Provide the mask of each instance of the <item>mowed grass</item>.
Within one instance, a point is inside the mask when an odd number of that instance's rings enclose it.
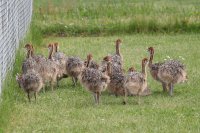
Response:
[[[182,132],[200,132],[200,104],[199,100],[200,94],[199,84],[200,76],[199,78],[200,73],[198,69],[200,66],[200,56],[199,52],[200,46],[199,34],[171,35],[145,35],[141,34],[139,35],[103,37],[83,37],[55,38],[51,37],[44,39],[41,47],[36,47],[36,53],[41,53],[47,55],[47,50],[46,45],[51,42],[58,42],[60,45],[60,50],[70,56],[78,56],[85,60],[87,53],[93,53],[94,59],[99,62],[103,57],[109,53],[114,53],[114,41],[119,38],[121,38],[123,42],[121,48],[124,59],[124,67],[126,70],[133,65],[134,65],[139,72],[141,69],[141,59],[147,56],[146,48],[150,46],[155,46],[155,61],[163,61],[168,55],[172,58],[178,58],[181,56],[186,59],[183,61],[187,68],[189,80],[186,84],[175,85],[174,97],[170,97],[167,93],[163,93],[160,84],[152,79],[148,72],[148,83],[152,91],[152,95],[147,97],[143,97],[140,105],[137,104],[137,97],[128,97],[128,105],[122,105],[122,97],[109,96],[107,92],[102,93],[100,106],[95,105],[92,95],[88,92],[79,84],[75,89],[72,85],[71,79],[63,79],[59,88],[52,92],[50,89],[45,93],[41,92],[38,97],[36,104],[33,97],[32,103],[29,103],[26,96],[16,83],[14,75],[20,71],[20,67],[21,62],[25,56],[22,47],[18,52],[13,75],[7,82],[5,89],[9,88],[10,94],[12,97],[12,109],[5,132],[91,132]],[[4,97],[3,104],[6,98]]]
[[[86,0],[45,0],[41,1],[39,0],[34,0],[34,22],[41,31],[43,35],[70,36],[85,36],[122,34],[137,33],[157,33],[155,32],[167,33],[176,32],[174,33],[187,32],[200,32],[200,17],[199,19],[200,11],[200,0],[161,0],[153,0],[149,1],[145,0],[113,0],[100,0],[96,1]]]

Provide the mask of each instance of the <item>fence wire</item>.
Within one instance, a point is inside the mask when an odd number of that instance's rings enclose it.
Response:
[[[23,38],[28,28],[31,21],[32,13],[32,0],[0,0],[0,95],[1,93],[2,87],[2,83],[5,78],[7,72],[12,66],[15,58],[16,50],[17,49],[19,45],[19,41]]]

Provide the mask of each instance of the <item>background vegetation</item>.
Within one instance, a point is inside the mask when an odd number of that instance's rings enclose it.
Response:
[[[150,0],[152,1],[144,0],[100,0],[96,1],[86,0],[44,0],[40,2],[34,2],[35,9],[34,20],[41,30],[44,35],[70,36],[74,36],[103,35],[124,34],[137,33],[156,33],[158,32],[163,33],[167,33],[200,32],[200,2],[197,0],[161,0]]]
[[[199,101],[200,93],[198,82],[200,80],[198,68],[200,67],[200,57],[199,53],[200,45],[200,25],[200,2],[197,0],[165,0],[161,1],[155,0],[150,1],[140,0],[125,0],[116,0],[114,1],[100,0],[93,2],[89,0],[77,0],[73,1],[65,0],[34,0],[34,9],[33,20],[25,40],[21,41],[21,46],[18,51],[13,69],[8,75],[4,83],[4,89],[1,97],[0,112],[0,132],[101,132],[193,132],[200,132],[200,105]],[[113,96],[109,96],[107,92],[102,93],[100,106],[95,106],[91,94],[86,91],[79,83],[75,89],[72,85],[71,79],[65,79],[61,81],[61,86],[53,92],[49,91],[40,94],[37,102],[28,103],[27,97],[19,87],[15,80],[15,74],[21,72],[21,64],[25,57],[25,52],[22,47],[28,42],[33,43],[36,50],[36,54],[42,54],[47,55],[47,51],[46,44],[57,41],[60,45],[60,50],[70,56],[78,56],[85,60],[87,53],[94,53],[94,59],[100,62],[102,58],[109,53],[114,53],[114,41],[120,37],[123,42],[121,49],[124,59],[124,66],[126,70],[133,65],[140,71],[141,69],[141,59],[147,56],[146,48],[150,46],[155,46],[155,62],[162,61],[168,57],[181,59],[187,67],[189,79],[188,83],[175,86],[174,97],[169,97],[167,93],[162,93],[161,85],[152,79],[148,72],[148,82],[152,91],[152,95],[147,97],[142,98],[142,104],[138,105],[135,97],[128,98],[128,105],[121,105],[122,97],[117,98]],[[60,37],[62,36],[71,36],[69,37]]]

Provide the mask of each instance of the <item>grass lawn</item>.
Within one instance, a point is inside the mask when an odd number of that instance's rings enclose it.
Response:
[[[15,63],[12,71],[8,74],[4,83],[2,95],[0,99],[0,132],[76,132],[171,132],[200,132],[200,91],[199,87],[200,75],[199,69],[200,65],[200,56],[199,52],[200,48],[200,0],[153,0],[149,1],[145,0],[114,0],[99,0],[94,2],[90,0],[34,0],[34,8],[32,24],[25,40],[21,42],[21,46],[18,50]],[[124,59],[124,69],[127,69],[133,65],[139,72],[141,69],[141,60],[148,55],[146,49],[150,46],[155,47],[155,58],[154,62],[163,61],[169,56],[175,59],[181,56],[186,60],[181,60],[187,67],[189,80],[186,84],[175,85],[174,97],[170,97],[167,93],[163,93],[160,84],[152,79],[148,72],[148,83],[152,91],[152,95],[147,97],[143,97],[141,105],[138,105],[136,97],[128,97],[128,105],[122,105],[122,97],[117,97],[111,96],[105,91],[101,97],[101,104],[98,106],[94,105],[93,96],[88,92],[79,84],[74,88],[70,79],[63,79],[59,88],[53,92],[49,90],[45,93],[41,92],[38,97],[37,103],[33,102],[29,103],[25,94],[18,86],[15,80],[15,74],[21,72],[21,64],[25,57],[25,51],[22,47],[28,42],[32,43],[35,47],[35,52],[46,55],[47,57],[47,44],[53,42],[58,42],[60,45],[60,50],[70,56],[78,56],[85,60],[87,53],[92,53],[96,61],[100,62],[105,55],[114,53],[115,49],[114,43],[119,37],[123,42],[121,48]]]
[[[182,132],[200,132],[200,101],[199,103],[200,91],[199,86],[200,76],[199,68],[200,56],[199,52],[200,46],[200,34],[189,34],[167,35],[163,34],[153,35],[140,34],[140,35],[117,36],[103,37],[78,37],[60,38],[50,37],[44,39],[41,46],[36,47],[36,52],[39,53],[47,54],[47,50],[46,45],[51,42],[59,42],[60,46],[60,51],[62,51],[68,55],[76,55],[85,60],[87,53],[93,53],[95,60],[100,61],[103,57],[109,53],[114,53],[114,42],[117,38],[121,38],[124,41],[121,48],[124,59],[124,65],[126,70],[133,65],[140,71],[141,69],[141,59],[147,56],[146,50],[148,46],[155,46],[155,61],[163,61],[168,55],[172,58],[179,58],[180,55],[186,59],[183,61],[187,68],[189,80],[186,84],[175,85],[174,97],[170,97],[167,93],[163,93],[160,84],[152,79],[148,72],[148,81],[149,85],[152,90],[152,95],[147,97],[143,97],[141,105],[136,104],[137,99],[134,97],[129,97],[127,105],[121,105],[122,99],[121,97],[117,98],[113,96],[109,96],[107,92],[104,92],[101,97],[101,104],[98,106],[94,105],[94,101],[92,95],[88,92],[79,84],[74,88],[70,79],[64,79],[61,83],[61,87],[53,92],[49,90],[45,93],[39,93],[37,104],[36,102],[28,103],[26,95],[19,89],[17,84],[15,81],[15,74],[20,71],[20,66],[21,62],[25,56],[23,48],[20,48],[17,55],[16,62],[12,76],[6,82],[5,87],[11,98],[10,99],[6,99],[6,95],[3,95],[3,104],[6,100],[12,103],[11,108],[7,123],[4,130],[6,132],[92,132]],[[0,115],[3,112],[1,108]],[[5,105],[5,109],[9,107]]]
[[[72,36],[76,35],[76,36],[80,35],[85,36],[90,35],[107,35],[119,33],[121,34],[128,33],[152,33],[159,32],[163,33],[180,32],[196,32],[200,33],[200,1],[198,0],[132,0],[100,0],[96,1],[86,0],[41,0],[34,0],[34,22],[44,35]]]

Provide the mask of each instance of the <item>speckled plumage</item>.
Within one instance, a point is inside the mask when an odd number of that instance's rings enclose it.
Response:
[[[155,63],[150,66],[149,67],[151,76],[156,80],[160,82],[160,80],[158,76],[158,72],[159,68],[163,63]]]
[[[78,57],[69,57],[67,60],[67,68],[70,70],[72,70],[78,67],[80,68],[83,67],[83,61]]]
[[[159,68],[163,63],[153,63],[154,53],[154,48],[153,47],[149,47],[148,49],[149,55],[149,62],[148,66],[150,70],[150,73],[154,80],[158,80],[157,81],[161,82],[158,76],[158,72]]]
[[[161,80],[167,84],[171,83],[175,84],[176,83],[184,82],[187,78],[186,79],[187,73],[186,75],[185,67],[180,61],[176,60],[169,60],[167,61],[163,64],[160,66],[159,70],[158,75]]]
[[[43,83],[42,76],[41,78],[40,74],[33,70],[29,70],[26,74],[22,74],[21,76],[17,75],[16,79],[20,87],[23,88],[24,91],[27,92],[29,101],[30,101],[30,95],[28,95],[32,92],[34,92],[35,96],[35,100],[36,100],[36,96],[37,92],[39,92],[43,86],[44,85]]]
[[[67,74],[72,77],[72,78],[77,79],[82,70],[83,70],[84,66],[84,62],[78,57],[68,57],[66,62],[66,66]]]
[[[150,57],[148,67],[149,67],[150,73],[154,80],[158,81],[158,82],[162,83],[162,85],[163,91],[167,91],[167,87],[165,83],[161,81],[162,80],[158,77],[158,73],[160,66],[164,63],[154,63],[153,65],[154,52],[154,48],[153,47],[149,47],[148,49],[149,55],[149,59]]]
[[[25,59],[22,64],[22,70],[23,74],[27,73],[29,69],[30,70],[34,70],[33,69],[37,70],[38,66],[37,68],[37,62],[32,58],[27,58],[29,59]]]
[[[159,67],[164,63],[155,63],[151,65],[151,69],[154,70],[158,71]]]
[[[139,72],[130,72],[132,73],[128,73],[125,84],[125,86],[128,91],[127,91],[129,95],[138,95],[139,90],[141,90],[141,93],[139,94],[140,96],[147,87],[147,79],[146,79],[144,74]]]
[[[47,60],[47,58],[46,58],[42,55],[36,55],[34,54],[34,50],[33,45],[29,45],[31,46],[31,57],[39,64],[41,64]]]
[[[57,61],[66,62],[66,60],[67,56],[63,53],[58,51],[59,48],[58,43],[54,43],[53,46],[54,51],[52,57],[53,59]]]
[[[63,74],[67,74],[66,69],[66,64],[67,58],[64,53],[59,52],[55,52],[52,57],[53,60],[56,61],[57,65],[59,65],[59,67],[63,70]]]
[[[185,67],[180,61],[176,60],[169,60],[167,61],[163,64],[160,66],[158,73],[158,76],[161,81],[167,85],[168,85],[170,97],[171,96],[173,95],[174,84],[178,83],[182,83],[186,81],[187,81],[187,74],[185,68]]]
[[[110,61],[114,64],[116,64],[122,67],[123,61],[122,57],[116,54],[115,54],[111,56],[112,60]]]
[[[53,91],[54,86],[57,82],[57,79],[61,77],[63,73],[62,74],[62,69],[59,68],[59,63],[57,61],[53,60],[52,55],[53,57],[53,44],[49,44],[48,46],[49,50],[49,55],[47,60],[45,61],[47,62],[44,62],[41,68],[40,74],[42,75],[44,81],[46,82],[50,82],[51,88]]]
[[[50,82],[53,89],[53,85],[55,84],[58,72],[56,65],[49,59],[43,58],[45,57],[38,55],[40,56],[36,55],[36,56],[32,53],[31,57],[24,62],[22,66],[23,72],[24,74],[27,70],[28,69],[24,69],[28,66],[34,70],[39,73],[44,83],[46,83]]]
[[[38,74],[40,73],[31,72],[29,72],[23,75],[22,76],[22,80],[24,81],[20,82],[23,84],[20,84],[22,88],[26,91],[36,91],[38,92],[41,88],[40,89],[41,85],[39,84],[42,84],[42,79],[40,75]]]
[[[58,51],[58,43],[54,43],[53,45],[54,51],[52,56],[52,60],[56,63],[58,70],[57,85],[58,87],[59,85],[59,81],[64,78],[67,78],[68,76],[67,69],[66,71],[66,66],[67,56],[63,53]]]
[[[101,71],[103,70],[107,70],[108,75],[110,78],[110,83],[109,83],[107,88],[110,93],[115,95],[116,96],[124,96],[125,99],[125,90],[124,85],[126,77],[125,77],[123,72],[120,66],[116,63],[113,64],[111,61],[112,61],[112,57],[110,56],[105,56],[101,64]],[[123,103],[126,104],[126,100],[124,99]]]
[[[98,63],[92,60],[91,60],[88,67],[90,68],[99,69],[99,67]],[[84,61],[84,65],[86,68],[87,62],[87,60]]]
[[[122,55],[120,51],[121,40],[119,39],[116,40],[116,46],[115,44],[116,48],[116,53],[112,55],[111,56],[111,60],[112,64],[115,64],[121,67],[122,69],[123,63],[123,59]]]
[[[112,63],[111,66],[112,70],[111,68],[112,73],[123,73],[123,70],[121,66],[120,66],[116,63]],[[100,69],[103,73],[106,69],[107,65],[107,61],[103,60],[101,63],[99,70]]]
[[[32,58],[39,64],[41,64],[47,60],[47,58],[46,58],[42,55],[33,55]]]
[[[96,62],[92,60],[89,65],[89,69],[90,68],[98,69],[99,67],[99,66]]]
[[[108,85],[108,89],[111,93],[116,95],[116,96],[120,95],[124,95],[125,91],[124,89],[124,85],[126,78],[124,74],[122,73],[116,73],[109,75],[110,77],[110,83]]]
[[[108,55],[110,58],[111,56],[112,69],[113,73],[117,72],[115,73],[121,73],[122,72],[123,62],[123,58],[121,52],[120,54],[120,50],[121,40],[119,39],[116,40],[116,46],[115,44],[116,48],[116,53],[112,55]],[[101,70],[102,69],[103,71],[104,67],[103,67],[106,62],[103,60],[101,64],[102,66]]]
[[[95,100],[96,103],[99,104],[99,100],[101,92],[106,89],[107,86],[110,81],[109,75],[108,77],[107,74],[107,70],[104,72],[103,72],[98,69],[90,68],[89,65],[91,63],[92,59],[92,55],[90,53],[87,57],[87,62],[86,66],[82,71],[78,78],[79,78],[80,81],[83,86],[88,90],[93,93]]]
[[[22,64],[22,70],[23,74],[25,74],[30,70],[34,70],[40,74],[42,78],[44,83],[51,82],[56,82],[56,78],[58,71],[56,67],[57,67],[57,66],[47,59],[42,62],[38,63],[40,62],[36,62],[34,58],[29,58],[25,60]]]
[[[54,53],[52,58],[56,60],[65,60],[66,59],[66,55],[64,53],[60,52],[56,52]]]
[[[144,94],[145,90],[149,89],[147,87],[147,74],[146,70],[148,59],[144,58],[142,61],[142,72],[137,72],[133,70],[135,69],[130,69],[128,70],[132,70],[134,71],[129,71],[126,78],[125,85],[124,85],[128,94],[131,95],[136,95],[140,96]]]
[[[37,71],[39,71],[41,68],[43,64],[44,63],[45,63],[47,59],[43,56],[41,55],[34,55],[34,50],[32,45],[30,44],[26,44],[25,47],[27,50],[27,59],[24,60],[22,64],[22,71],[24,75],[28,70],[32,70],[33,69]]]
[[[47,61],[43,63],[43,64],[40,68],[39,72],[42,76],[43,79],[45,83],[47,82],[51,82],[52,86],[57,82],[57,77],[58,77],[60,76],[59,69],[56,63],[53,61],[49,59]]]
[[[105,90],[105,87],[106,89],[108,82],[109,84],[109,77],[97,69],[89,68],[85,68],[82,72],[79,79],[80,79],[81,82],[86,88],[87,89],[92,92],[100,92],[104,90]]]

